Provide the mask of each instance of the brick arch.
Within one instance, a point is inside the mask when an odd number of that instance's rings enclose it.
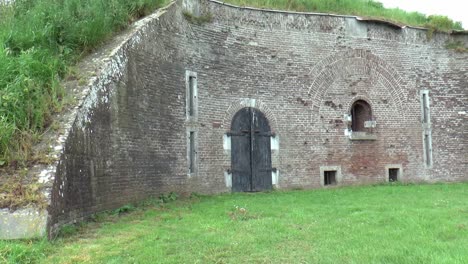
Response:
[[[229,132],[231,128],[231,123],[232,119],[237,112],[241,109],[247,107],[252,107],[257,109],[263,113],[266,117],[269,123],[272,132],[277,132],[277,119],[272,110],[268,106],[268,105],[261,100],[248,98],[243,98],[232,102],[226,111],[225,115],[224,115],[222,123],[224,128]]]
[[[355,102],[360,101],[365,101],[370,107],[372,112],[372,116],[374,111],[373,112],[374,107],[370,99],[365,96],[359,95],[360,96],[355,96],[349,101],[347,106],[346,108],[348,112],[348,114],[351,110],[351,109]]]
[[[348,76],[362,76],[369,79],[373,83],[380,83],[389,88],[389,92],[390,98],[395,101],[396,106],[402,111],[403,105],[407,96],[405,92],[401,87],[405,85],[401,77],[395,69],[384,60],[377,56],[366,50],[358,50],[349,50],[344,52],[340,52],[322,60],[313,68],[309,74],[313,80],[307,92],[308,97],[311,102],[311,107],[319,108],[328,89],[337,79],[344,78]]]

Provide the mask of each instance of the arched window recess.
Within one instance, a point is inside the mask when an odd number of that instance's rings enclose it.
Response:
[[[372,114],[372,109],[369,103],[364,100],[358,100],[353,103],[351,107],[348,122],[349,120],[349,136],[351,140],[377,140],[374,130],[376,126],[376,122]]]

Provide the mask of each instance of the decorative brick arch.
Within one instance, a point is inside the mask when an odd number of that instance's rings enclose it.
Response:
[[[365,96],[359,96],[361,95],[357,96],[356,96],[351,99],[346,107],[347,111],[350,112],[352,107],[353,106],[355,102],[359,101],[363,101],[367,103],[371,108],[372,109],[374,109],[374,107],[370,99]]]
[[[406,91],[400,87],[406,85],[397,71],[381,58],[371,53],[370,51],[357,49],[337,53],[321,61],[311,70],[310,75],[313,81],[308,90],[308,96],[311,101],[311,106],[315,108],[319,108],[328,89],[336,80],[348,76],[363,76],[370,79],[371,83],[380,83],[388,88],[390,98],[395,101],[395,105],[402,111],[403,105],[407,97]]]
[[[276,117],[273,112],[268,106],[268,105],[260,100],[256,99],[247,98],[243,98],[232,102],[226,111],[225,115],[224,115],[222,123],[224,128],[229,132],[231,128],[231,123],[232,119],[237,112],[241,109],[247,107],[252,107],[257,109],[261,111],[267,117],[272,132],[277,132],[277,121]]]

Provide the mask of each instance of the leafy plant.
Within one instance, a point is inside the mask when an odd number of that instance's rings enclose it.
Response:
[[[161,194],[159,197],[160,201],[163,203],[168,203],[174,201],[176,201],[179,197],[179,195],[178,194],[174,192],[170,192],[169,194]]]
[[[136,208],[136,207],[130,204],[128,204],[123,206],[119,208],[118,208],[113,211],[114,214],[119,215],[123,214],[128,213],[135,210]]]
[[[58,237],[69,237],[76,234],[78,231],[78,226],[74,224],[66,224],[68,225],[63,225],[60,229],[58,233]]]

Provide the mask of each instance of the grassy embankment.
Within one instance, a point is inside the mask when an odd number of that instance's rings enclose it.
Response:
[[[62,109],[63,105],[64,91],[60,84],[61,79],[71,74],[69,68],[83,56],[93,50],[114,33],[121,30],[134,20],[148,14],[158,7],[168,2],[167,0],[138,0],[134,1],[122,0],[64,0],[60,1],[52,0],[16,0],[13,6],[0,6],[0,166],[20,167],[26,165],[25,162],[32,159],[31,145],[41,138],[41,133],[53,123],[52,115]]]
[[[383,4],[377,1],[371,0],[225,0],[225,2],[243,6],[249,6],[282,10],[290,10],[306,12],[312,12],[342,14],[361,16],[376,18],[395,22],[401,24],[429,28],[440,31],[461,30],[463,29],[461,22],[455,22],[447,17],[435,15],[427,16],[418,12],[409,12],[396,8],[384,8]]]
[[[133,207],[125,207],[106,217],[96,217],[96,221],[76,228],[69,227],[63,230],[67,235],[52,242],[44,240],[34,241],[0,241],[0,262],[13,263],[453,263],[468,263],[468,183],[455,184],[415,185],[388,185],[315,190],[246,194],[230,194],[207,197],[195,197],[166,204],[153,202],[117,217],[116,212],[125,212]]]

